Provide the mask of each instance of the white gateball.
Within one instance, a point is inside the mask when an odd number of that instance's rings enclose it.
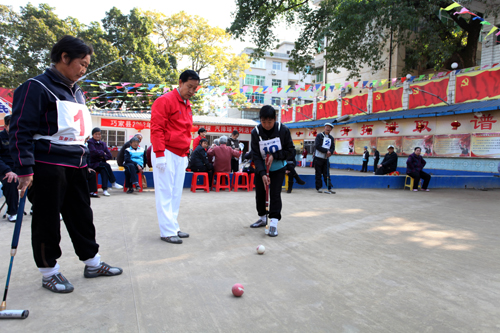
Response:
[[[260,254],[264,254],[265,250],[265,246],[263,245],[259,245],[256,250],[257,250],[257,253]]]

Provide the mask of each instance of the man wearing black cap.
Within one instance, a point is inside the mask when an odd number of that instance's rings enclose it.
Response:
[[[4,118],[4,130],[0,134],[0,174],[3,187],[2,186],[3,193],[6,198],[7,207],[7,218],[9,222],[16,222],[19,197],[17,188],[18,184],[18,175],[12,171],[14,168],[14,162],[10,154],[9,147],[9,130],[11,115],[6,115]]]
[[[314,163],[315,169],[316,189],[319,193],[323,193],[322,189],[322,176],[328,189],[323,192],[329,194],[335,194],[335,192],[331,190],[331,183],[329,175],[329,158],[333,153],[335,149],[334,142],[334,138],[330,134],[331,130],[333,129],[333,125],[330,123],[325,123],[325,128],[324,132],[320,133],[316,136],[315,143]]]

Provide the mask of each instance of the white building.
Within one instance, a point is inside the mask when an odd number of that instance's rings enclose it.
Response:
[[[279,45],[277,49],[271,52],[265,52],[264,58],[255,61],[250,65],[250,69],[245,71],[246,77],[240,81],[240,87],[248,86],[245,95],[252,106],[241,111],[241,117],[248,119],[258,119],[258,113],[261,107],[268,104],[274,106],[277,111],[283,105],[292,105],[292,103],[302,104],[312,102],[312,92],[307,92],[299,90],[295,91],[295,86],[299,83],[301,87],[312,84],[312,75],[300,73],[295,74],[289,69],[287,64],[290,59],[290,53],[294,47],[294,43],[290,42],[284,42]],[[266,92],[253,91],[253,87],[257,87],[262,88],[267,87]],[[246,47],[242,53],[252,54],[254,49]],[[290,86],[290,89],[284,89]]]

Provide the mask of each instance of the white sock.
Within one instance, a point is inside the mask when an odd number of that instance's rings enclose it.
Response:
[[[53,267],[43,268],[38,268],[40,272],[41,274],[42,272],[43,277],[49,277],[58,273],[60,267],[58,263],[55,263],[57,264]]]
[[[270,221],[270,225],[271,227],[275,227],[277,228],[278,223],[278,219],[274,218],[271,218]]]
[[[262,216],[260,216],[260,220],[264,222],[266,222],[266,215]]]
[[[86,265],[90,267],[97,267],[99,266],[101,262],[100,259],[101,257],[99,253],[98,253],[92,258],[88,259],[82,262]]]

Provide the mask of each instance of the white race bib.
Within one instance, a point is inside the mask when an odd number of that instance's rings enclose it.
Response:
[[[332,141],[331,140],[329,137],[324,136],[322,147],[322,148],[329,149],[330,149]]]
[[[36,133],[33,138],[36,140],[45,139],[57,144],[72,145],[84,145],[85,138],[90,135],[92,126],[90,113],[86,105],[68,101],[62,101],[57,98],[58,97],[40,82],[35,80],[33,80],[38,82],[57,99],[56,103],[57,107],[58,131],[54,134],[50,136],[44,136]]]
[[[282,148],[281,141],[279,137],[278,137],[264,141],[259,141],[259,146],[262,157],[265,159],[268,152],[269,153],[271,154],[283,149]]]

